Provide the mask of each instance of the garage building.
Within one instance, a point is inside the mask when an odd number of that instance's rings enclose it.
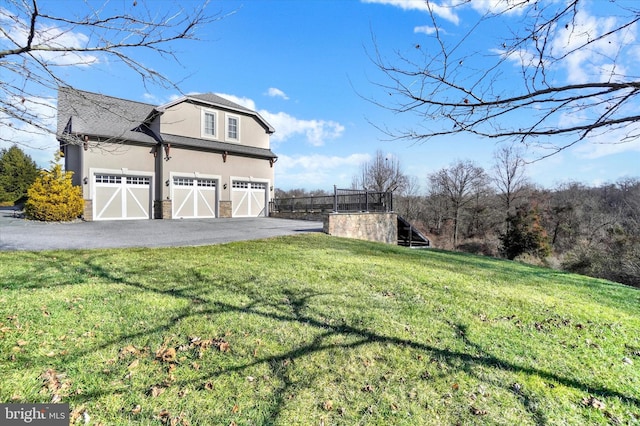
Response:
[[[73,183],[82,187],[85,204],[85,220],[117,220],[237,217],[268,216],[268,204],[274,189],[274,167],[277,157],[270,149],[270,136],[276,130],[256,112],[214,94],[200,94],[184,96],[170,103],[159,106],[122,99],[66,87],[59,89],[57,137],[65,160],[65,169],[74,172]]]

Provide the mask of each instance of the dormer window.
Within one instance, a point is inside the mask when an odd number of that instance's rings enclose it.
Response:
[[[217,138],[216,113],[210,110],[202,110],[202,137],[211,138]]]
[[[238,116],[227,114],[226,117],[226,139],[232,141],[239,141],[240,119]]]

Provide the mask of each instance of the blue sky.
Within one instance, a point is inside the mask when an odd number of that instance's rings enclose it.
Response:
[[[404,171],[416,178],[424,190],[427,175],[456,161],[469,159],[490,170],[493,152],[499,147],[494,141],[461,136],[432,139],[424,143],[391,141],[371,123],[394,129],[416,126],[416,116],[394,114],[371,103],[366,98],[384,99],[384,93],[375,83],[384,80],[369,57],[376,43],[383,56],[392,57],[395,51],[408,52],[429,41],[429,17],[421,0],[226,0],[210,2],[207,11],[226,15],[223,19],[198,30],[201,40],[175,44],[181,64],[138,51],[137,58],[179,82],[183,93],[214,92],[256,110],[276,128],[271,147],[279,157],[276,167],[276,187],[286,190],[296,188],[332,190],[333,184],[348,188],[363,163],[372,157],[377,150],[398,158]],[[640,143],[608,145],[586,142],[528,166],[528,174],[534,182],[546,187],[569,181],[597,184],[640,175]],[[64,69],[65,78],[77,88],[160,105],[172,99],[178,94],[160,87],[142,85],[139,77],[119,64],[99,58],[94,65]],[[477,21],[482,8],[494,0],[474,0],[474,6],[453,11],[445,8],[439,9],[446,36],[455,37]],[[57,142],[49,135],[36,141],[42,149],[27,151],[40,165],[47,165]],[[52,13],[66,13],[74,2],[43,0],[41,6]],[[588,10],[595,26],[608,2],[592,0]],[[495,28],[495,33],[485,37],[499,37],[505,29]],[[130,0],[116,0],[111,3],[117,6]],[[639,35],[634,26],[633,41]],[[439,6],[449,1],[433,2]]]

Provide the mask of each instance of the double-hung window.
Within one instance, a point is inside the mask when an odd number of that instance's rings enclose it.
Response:
[[[237,141],[239,140],[240,124],[240,118],[237,116],[228,114],[226,117],[226,140]]]
[[[203,110],[202,117],[202,137],[215,138],[217,137],[216,126],[216,113],[213,111]]]

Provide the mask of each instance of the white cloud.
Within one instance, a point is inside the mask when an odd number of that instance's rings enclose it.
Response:
[[[640,152],[640,139],[638,139],[627,141],[619,141],[622,139],[616,139],[615,133],[620,133],[614,131],[609,134],[606,141],[604,136],[602,136],[586,141],[578,146],[575,150],[578,157],[585,159],[596,159],[618,154],[627,153],[631,155],[638,155],[638,159],[640,162],[640,155],[636,154]]]
[[[326,141],[340,137],[346,129],[339,122],[315,119],[309,120],[299,119],[284,112],[272,113],[262,109],[259,113],[276,129],[276,133],[272,137],[272,142],[282,142],[296,135],[304,135],[308,143],[314,146],[320,146],[324,145]]]
[[[419,26],[414,28],[414,33],[423,33],[429,35],[435,34],[437,30],[435,27],[427,26]]]
[[[265,110],[257,110],[255,102],[251,99],[227,94],[217,93],[217,95],[257,112],[277,130],[270,140],[273,143],[283,142],[296,135],[304,135],[308,144],[315,146],[322,146],[329,140],[339,138],[344,133],[345,127],[336,121],[315,119],[307,120],[297,118],[285,112],[279,112],[275,113]]]
[[[632,153],[630,152],[640,153],[640,140],[635,140],[635,141],[615,143],[590,143],[580,147],[577,151],[581,154],[581,157],[589,159],[595,159],[603,157],[627,152]],[[640,162],[640,155],[639,157],[638,156]]]
[[[513,14],[518,14],[530,6],[527,2],[508,0],[474,0],[468,3],[474,10],[483,15],[487,13],[502,14],[500,13]]]
[[[32,45],[36,46],[38,45],[53,48],[67,48],[76,49],[84,47],[89,44],[89,37],[82,33],[68,30],[63,31],[57,27],[49,25],[37,25]],[[0,34],[0,41],[4,44],[23,46],[27,45],[30,24],[19,17],[14,15],[6,9],[0,7],[0,23],[10,35],[12,41]],[[87,66],[99,63],[98,57],[87,53],[79,52],[55,52],[39,50],[35,50],[30,53],[39,60],[52,65],[64,65]]]
[[[279,97],[285,100],[288,100],[289,98],[282,90],[275,88],[269,88],[267,92],[266,93],[267,96],[274,97]]]
[[[345,157],[321,155],[296,155],[292,156],[280,155],[276,167],[276,183],[279,188],[288,189],[303,187],[308,189],[312,188],[328,190],[335,184],[341,187],[349,186],[352,178],[356,174],[359,167],[371,159],[369,154],[356,153]]]
[[[12,145],[15,144],[34,160],[41,167],[48,167],[49,163],[53,160],[54,154],[58,149],[59,145],[54,135],[57,123],[56,118],[56,100],[52,98],[47,98],[25,97],[23,103],[21,99],[8,100],[18,104],[22,104],[28,109],[30,114],[37,117],[40,124],[46,127],[49,131],[39,129],[24,122],[8,118],[4,114],[0,114],[0,125],[2,129],[0,144],[0,148],[8,148]],[[10,121],[11,125],[7,125]]]
[[[217,95],[224,98],[229,100],[244,107],[253,110],[251,111],[256,111],[256,105],[254,101],[252,99],[244,97],[240,97],[233,95],[221,93],[214,93]]]
[[[443,1],[442,3],[438,4],[432,1],[428,2],[424,0],[360,0],[364,3],[375,4],[382,4],[400,8],[404,10],[415,10],[429,13],[430,11],[434,14],[457,25],[459,22],[459,17],[455,14],[453,9],[455,6],[454,2],[450,1]]]

